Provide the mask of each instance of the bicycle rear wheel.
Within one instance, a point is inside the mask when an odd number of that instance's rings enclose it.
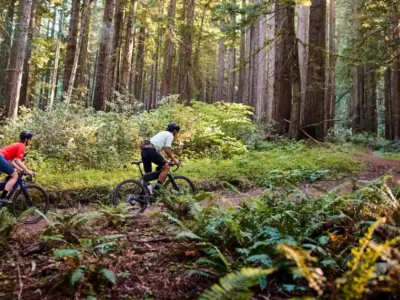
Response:
[[[25,186],[26,192],[21,188],[16,191],[12,198],[12,202],[13,212],[16,217],[19,217],[24,214],[24,224],[34,224],[38,222],[43,219],[43,215],[47,213],[49,206],[49,197],[46,191],[42,187],[32,184]],[[40,211],[40,213],[37,212]]]
[[[169,191],[181,194],[189,194],[193,195],[197,193],[196,187],[195,186],[193,182],[188,178],[187,177],[178,175],[179,176],[174,176],[174,183],[170,180],[167,181],[164,186],[167,191]]]
[[[139,214],[144,212],[148,205],[150,196],[147,191],[143,186],[141,182],[133,179],[125,180],[118,184],[113,193],[112,198],[113,205],[117,206],[120,203],[128,203],[132,205],[132,210],[135,214]]]

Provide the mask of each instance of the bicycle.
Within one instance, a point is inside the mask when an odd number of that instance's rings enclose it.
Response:
[[[8,195],[7,199],[11,199],[11,204],[2,204],[8,206],[12,205],[12,212],[17,218],[22,215],[23,212],[30,208],[34,207],[41,212],[39,214],[36,210],[32,212],[32,217],[28,216],[24,221],[25,224],[34,224],[40,221],[47,212],[49,207],[49,197],[46,191],[41,187],[37,185],[33,184],[35,178],[26,173],[19,173],[17,181],[13,188]],[[0,182],[0,190],[4,190],[6,184],[10,177],[7,177],[4,181]],[[25,184],[25,181],[33,183],[30,184]],[[25,176],[28,179],[24,179]]]
[[[117,205],[121,202],[127,202],[133,206],[133,210],[137,210],[137,215],[142,213],[146,210],[148,206],[154,204],[157,200],[157,195],[154,195],[152,191],[154,186],[149,183],[157,180],[161,171],[159,170],[150,173],[144,174],[141,167],[142,161],[134,161],[131,165],[137,165],[141,175],[141,180],[129,179],[125,180],[118,184],[113,193],[112,198],[113,205]],[[175,176],[172,174],[178,170],[180,166],[169,162],[170,167],[176,167],[173,171],[170,170],[164,183],[162,191],[157,192],[172,191],[184,194],[185,193],[196,194],[196,187],[190,179],[184,176],[179,175]],[[129,203],[128,200],[129,197],[132,199]]]

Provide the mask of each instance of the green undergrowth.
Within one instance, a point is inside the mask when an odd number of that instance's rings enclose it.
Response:
[[[351,151],[341,149],[334,146],[330,148],[310,148],[300,143],[290,143],[286,145],[277,146],[271,150],[260,152],[250,152],[243,155],[235,156],[231,159],[220,160],[216,159],[201,159],[184,162],[184,166],[177,173],[187,176],[193,180],[198,188],[203,190],[212,191],[231,186],[244,190],[257,186],[269,187],[294,185],[306,181],[314,181],[324,178],[339,178],[360,171],[363,165],[353,159]],[[113,171],[93,170],[81,170],[66,172],[60,172],[50,164],[45,164],[38,172],[38,179],[37,183],[49,190],[52,202],[76,202],[109,201],[113,190],[120,181],[130,178],[140,179],[139,173],[135,165],[127,168],[120,168]]]
[[[375,154],[374,155],[378,157],[385,158],[383,159],[396,160],[400,160],[400,153],[381,152],[377,151],[373,153]]]

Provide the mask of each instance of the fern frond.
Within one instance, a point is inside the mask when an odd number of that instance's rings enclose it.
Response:
[[[260,278],[267,275],[271,274],[275,269],[244,268],[237,272],[229,274],[219,280],[219,284],[215,284],[208,290],[201,295],[199,299],[206,300],[239,300],[250,299],[253,293],[250,288],[258,284]]]

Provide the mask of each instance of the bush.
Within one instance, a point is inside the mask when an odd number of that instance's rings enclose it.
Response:
[[[30,163],[42,166],[48,164],[60,171],[75,169],[97,169],[110,170],[122,166],[125,162],[139,157],[139,143],[144,139],[148,139],[159,131],[164,130],[168,122],[175,121],[181,125],[182,130],[174,147],[179,156],[183,158],[196,158],[208,155],[226,158],[247,152],[246,139],[257,134],[256,128],[252,123],[250,117],[252,113],[249,107],[237,104],[216,103],[212,105],[193,101],[190,106],[185,106],[177,102],[175,97],[169,97],[162,101],[159,109],[139,114],[121,109],[117,112],[96,112],[92,109],[85,108],[75,104],[58,104],[51,111],[31,110],[24,110],[16,121],[8,120],[1,128],[1,144],[4,145],[15,142],[20,131],[29,129],[34,132],[35,137],[30,154]]]

